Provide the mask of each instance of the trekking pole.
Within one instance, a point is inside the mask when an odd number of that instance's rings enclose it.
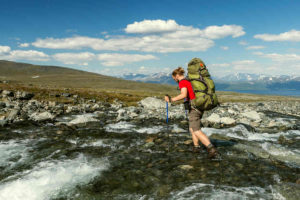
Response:
[[[168,155],[169,153],[170,149],[169,145],[170,146],[169,142],[170,144],[169,137],[169,132],[168,117],[168,102],[166,102],[166,120],[167,128],[167,132],[168,136],[167,134],[168,146]]]

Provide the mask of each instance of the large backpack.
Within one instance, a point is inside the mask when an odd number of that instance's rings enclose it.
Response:
[[[206,66],[202,60],[198,58],[193,58],[188,64],[188,72],[187,79],[191,82],[196,98],[192,100],[192,105],[194,105],[197,109],[202,110],[210,110],[214,108],[219,105],[219,104],[216,93],[215,92],[215,85],[212,79],[211,78]]]

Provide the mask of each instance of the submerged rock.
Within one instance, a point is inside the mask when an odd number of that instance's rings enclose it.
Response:
[[[194,167],[190,165],[182,165],[178,166],[180,169],[188,171],[189,170],[193,169]]]

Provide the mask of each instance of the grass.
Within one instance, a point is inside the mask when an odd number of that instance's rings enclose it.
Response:
[[[20,90],[34,93],[35,95],[34,99],[67,103],[75,103],[72,98],[58,97],[60,98],[55,97],[55,94],[67,93],[76,94],[83,98],[100,100],[101,101],[112,102],[116,99],[124,102],[127,106],[136,105],[137,102],[144,98],[151,96],[162,98],[167,94],[174,96],[179,93],[176,86],[130,81],[108,76],[67,68],[52,66],[43,66],[5,61],[0,61],[0,80],[8,80],[9,84],[0,83],[0,89],[13,90],[13,91]],[[252,94],[244,94],[232,92],[217,92],[219,99],[221,103],[228,102],[246,102],[269,101],[273,100],[282,101],[300,101],[300,98],[287,97],[281,96],[258,95]],[[36,78],[32,77],[39,76]]]

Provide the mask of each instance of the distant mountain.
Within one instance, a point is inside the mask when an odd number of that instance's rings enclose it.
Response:
[[[300,81],[300,76],[289,76],[285,75],[275,76],[271,76],[260,74],[239,73],[238,73],[234,73],[223,77],[219,77],[215,79],[219,81],[230,82],[253,82],[251,81],[260,82],[270,83],[275,82],[281,82],[296,81]]]
[[[289,75],[272,76],[261,74],[239,73],[235,73],[233,74],[227,75],[223,77],[212,77],[215,82],[217,90],[230,91],[267,91],[271,92],[277,90],[285,90],[300,91],[300,76],[287,76]],[[156,83],[162,83],[166,84],[177,85],[172,78],[170,73],[166,73],[160,72],[162,73],[156,73],[148,75],[142,74],[127,74],[122,77],[127,80],[132,80],[141,82]]]
[[[135,81],[151,83],[155,83],[166,84],[175,85],[175,83],[171,76],[171,73],[167,73],[162,72],[158,73],[150,74],[148,75],[144,74],[140,74],[130,73],[126,74],[121,77],[122,78],[126,80],[131,80]]]

